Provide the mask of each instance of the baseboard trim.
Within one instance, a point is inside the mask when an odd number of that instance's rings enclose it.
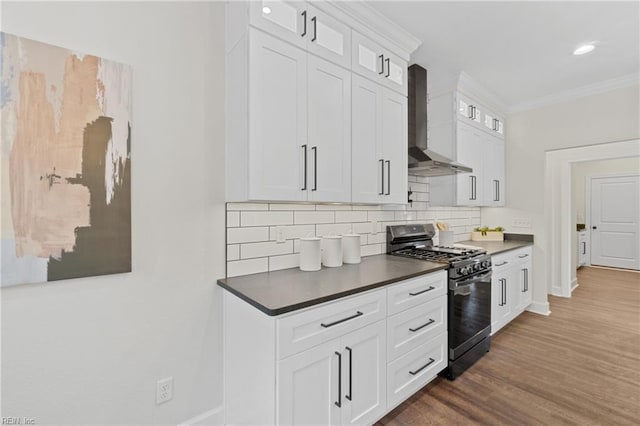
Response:
[[[566,295],[565,295],[563,291],[562,287],[554,286],[552,286],[551,291],[551,295],[558,297],[570,297]]]
[[[533,302],[525,309],[529,312],[530,312],[541,315],[548,316],[551,314],[550,307],[548,302],[543,303],[537,302]]]
[[[573,280],[571,284],[571,288],[570,292],[573,293],[573,292],[579,285],[577,279],[577,278]]]
[[[206,425],[224,425],[224,407],[221,405],[217,407],[194,417],[187,420],[179,424],[179,426]]]

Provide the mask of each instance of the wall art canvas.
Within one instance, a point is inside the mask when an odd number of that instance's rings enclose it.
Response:
[[[131,153],[132,72],[129,66],[94,56],[0,32],[0,68],[1,144],[0,149],[1,253],[0,286],[6,286],[127,272],[131,271]]]

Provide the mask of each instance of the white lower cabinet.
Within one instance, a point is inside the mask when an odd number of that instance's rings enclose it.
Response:
[[[374,423],[409,396],[432,380],[447,364],[447,319],[446,271],[439,271],[367,292],[279,316],[269,316],[229,292],[224,293],[225,424],[334,425],[369,425]],[[399,303],[406,293],[413,303]]]
[[[491,314],[492,334],[499,330],[524,311],[532,303],[532,247],[525,247],[497,255],[492,257],[493,270],[492,283],[492,309]]]
[[[385,325],[383,320],[373,324],[280,361],[278,379],[279,394],[278,423],[287,425],[322,424],[330,425],[339,424],[365,424],[372,423],[384,414],[386,406],[386,368]]]

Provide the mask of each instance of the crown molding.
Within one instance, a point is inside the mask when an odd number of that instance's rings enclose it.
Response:
[[[633,73],[623,76],[583,86],[573,89],[542,97],[511,106],[508,110],[509,114],[516,113],[538,108],[549,105],[568,101],[584,97],[603,93],[622,88],[629,87],[636,85],[640,85],[640,74]]]
[[[357,1],[321,0],[309,2],[319,8],[335,16],[360,32],[364,32],[366,36],[373,38],[376,42],[390,49],[407,61],[410,59],[410,56],[423,42],[408,32],[402,27],[385,16],[369,4],[363,1]]]

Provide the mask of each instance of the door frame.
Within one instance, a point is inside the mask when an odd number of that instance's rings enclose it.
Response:
[[[606,174],[590,175],[585,177],[586,182],[585,183],[585,225],[587,229],[587,248],[586,252],[587,257],[586,266],[591,266],[591,246],[592,248],[591,239],[591,207],[592,185],[593,179],[604,178],[629,177],[640,176],[640,171],[637,173],[612,173]]]
[[[571,168],[572,163],[578,162],[633,157],[640,156],[640,139],[618,141],[565,149],[545,151],[545,195],[544,199],[545,211],[546,245],[546,255],[548,292],[554,296],[571,297],[572,276],[571,269],[571,259],[573,247],[572,240],[572,234],[576,231],[572,227],[572,200],[571,193],[572,189]]]

